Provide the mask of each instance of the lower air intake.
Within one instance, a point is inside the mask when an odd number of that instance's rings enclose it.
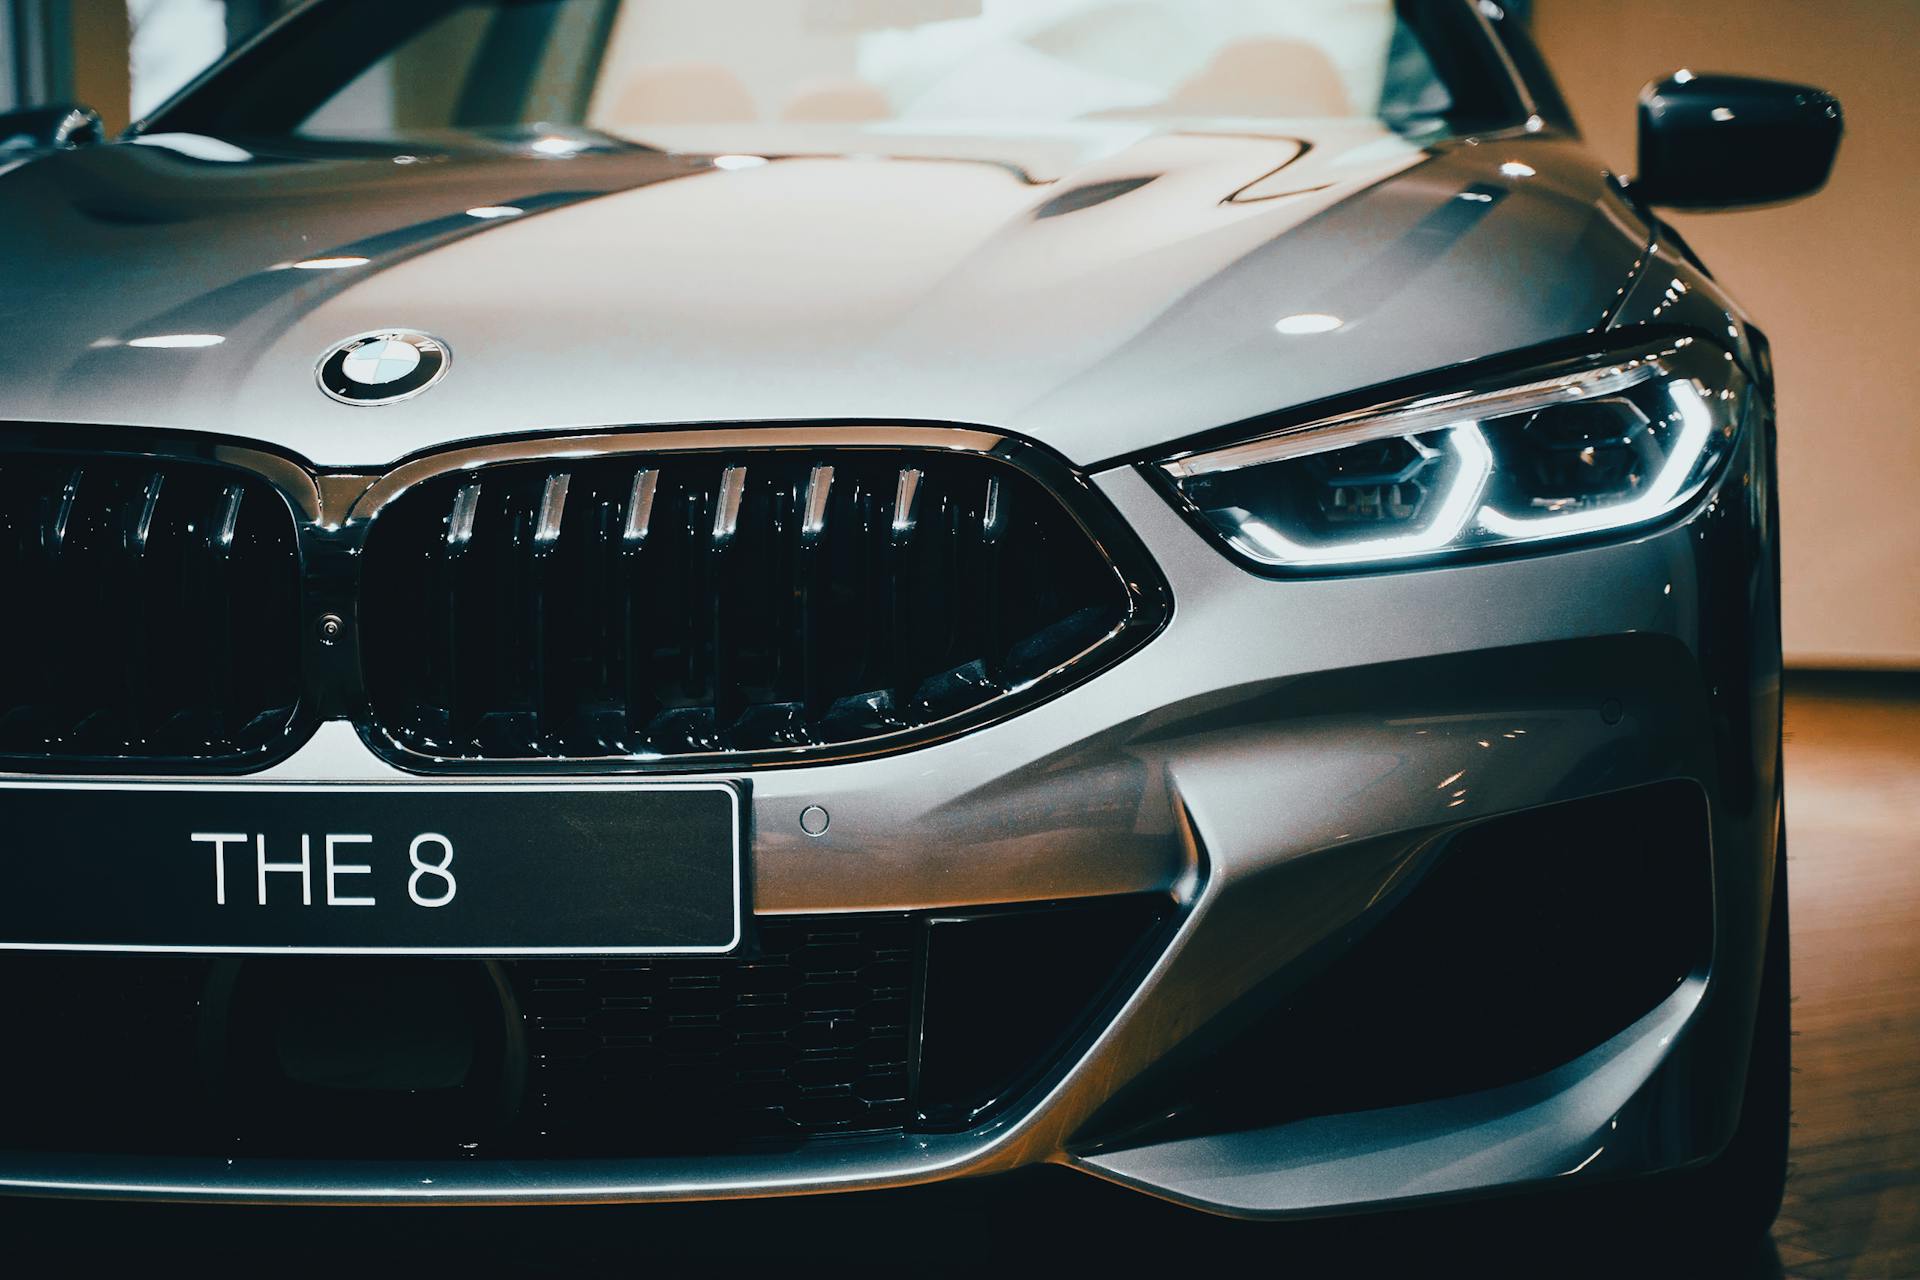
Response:
[[[18,1031],[0,1062],[0,1097],[33,1100],[0,1114],[0,1150],[231,1157],[542,1158],[720,1154],[847,1137],[965,1129],[1012,1105],[1072,1056],[1163,940],[1173,903],[1158,894],[962,911],[758,917],[747,953],[723,957],[476,959],[413,957],[0,953],[0,994]]]

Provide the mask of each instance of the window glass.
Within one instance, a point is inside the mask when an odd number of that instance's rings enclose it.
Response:
[[[622,134],[660,126],[758,123],[944,126],[1029,124],[1108,119],[1378,117],[1400,126],[1446,117],[1455,100],[1422,44],[1388,0],[726,0],[496,0],[428,6],[436,11],[331,93],[297,124],[309,136],[397,135],[437,129],[573,123]]]

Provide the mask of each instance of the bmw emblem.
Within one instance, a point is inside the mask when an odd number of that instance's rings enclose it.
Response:
[[[408,399],[427,390],[444,376],[450,364],[450,351],[442,341],[421,333],[401,330],[383,330],[357,335],[332,347],[316,368],[319,386],[329,397],[347,404],[369,406],[386,404]]]

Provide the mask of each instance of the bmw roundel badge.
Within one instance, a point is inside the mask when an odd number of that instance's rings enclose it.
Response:
[[[442,341],[421,333],[401,330],[381,330],[354,336],[332,347],[317,366],[319,387],[330,397],[343,403],[365,406],[388,404],[419,395],[443,378],[450,364],[450,351]]]

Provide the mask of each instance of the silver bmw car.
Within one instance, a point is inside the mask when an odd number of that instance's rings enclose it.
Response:
[[[10,1032],[0,1071],[0,1188],[15,1195],[342,1204],[701,1201],[905,1187],[1048,1165],[1217,1216],[1274,1220],[1519,1192],[1623,1195],[1720,1239],[1763,1231],[1780,1200],[1787,1133],[1788,1011],[1773,394],[1767,339],[1655,211],[1778,202],[1823,184],[1842,132],[1838,103],[1809,87],[1682,70],[1642,94],[1639,172],[1619,178],[1588,154],[1521,20],[1482,0],[319,0],[281,20],[113,142],[82,107],[0,116],[0,966]]]

